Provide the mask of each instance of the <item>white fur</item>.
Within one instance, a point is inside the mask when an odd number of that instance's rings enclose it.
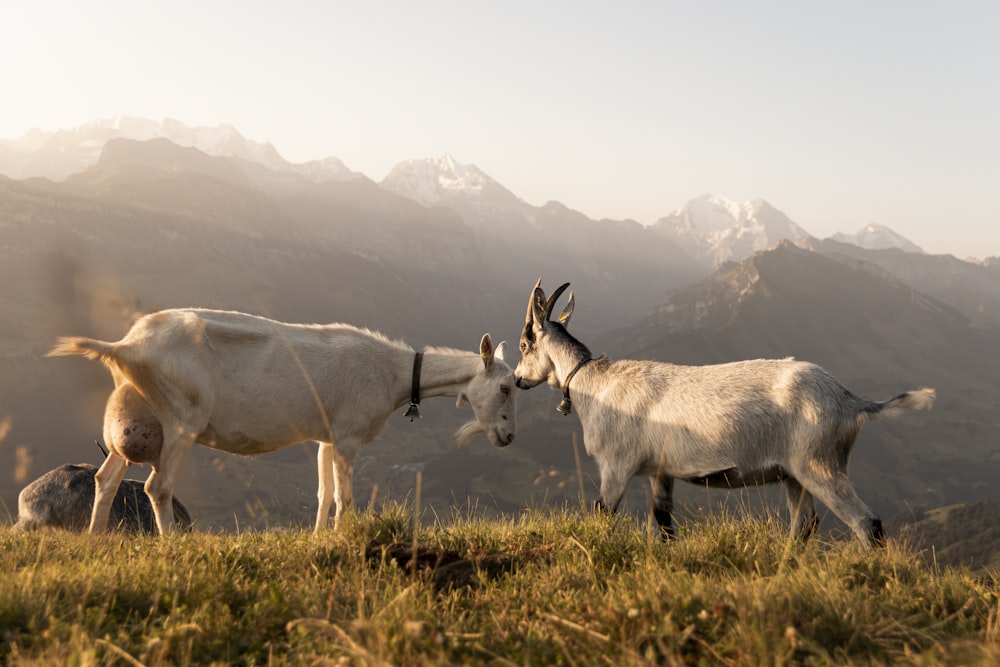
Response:
[[[847,476],[848,455],[863,424],[876,415],[931,408],[936,393],[926,387],[877,404],[853,395],[817,365],[788,358],[779,360],[756,360],[705,366],[683,366],[652,361],[594,360],[584,365],[570,383],[570,396],[582,425],[586,450],[596,461],[600,471],[602,504],[613,511],[618,505],[631,478],[640,474],[651,477],[657,519],[666,532],[671,533],[672,488],[674,478],[715,486],[735,486],[782,481],[786,484],[793,531],[806,538],[816,524],[813,496],[818,497],[868,545],[881,541],[881,520],[858,498]],[[552,306],[566,285],[547,299],[538,284],[531,295],[521,345],[522,357],[515,370],[518,386],[526,389],[546,381],[561,388],[571,370],[591,353],[565,329],[573,310],[573,297],[556,323],[549,320]]]
[[[173,516],[169,509],[177,477],[194,443],[244,456],[267,452],[308,440],[318,441],[319,503],[315,526],[317,532],[326,526],[331,505],[336,502],[335,525],[352,501],[351,477],[357,451],[380,433],[390,415],[410,400],[414,350],[374,332],[344,324],[314,325],[289,324],[242,313],[196,309],[179,309],[156,312],[139,319],[121,341],[112,343],[83,338],[62,338],[49,355],[81,355],[102,361],[112,373],[116,387],[131,382],[163,427],[162,450],[145,485],[161,534],[172,529]],[[421,397],[452,396],[472,405],[478,427],[496,447],[508,445],[515,433],[515,391],[513,374],[503,359],[504,342],[494,351],[490,335],[484,335],[477,353],[435,347],[425,351],[420,382]],[[90,530],[105,530],[110,503],[129,463],[115,444],[122,435],[110,431],[119,422],[105,418],[105,439],[112,451],[97,475],[97,488]]]

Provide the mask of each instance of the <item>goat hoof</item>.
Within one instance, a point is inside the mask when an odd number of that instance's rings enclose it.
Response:
[[[871,522],[869,529],[870,539],[873,547],[880,548],[885,546],[886,539],[881,520],[878,518],[874,518]]]

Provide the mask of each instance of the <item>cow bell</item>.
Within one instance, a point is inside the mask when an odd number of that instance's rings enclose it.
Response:
[[[405,417],[409,417],[411,422],[415,419],[421,418],[421,416],[418,404],[411,402],[408,407],[403,416]]]
[[[557,407],[556,410],[565,416],[569,416],[572,410],[572,405],[571,401],[568,396],[564,397]]]

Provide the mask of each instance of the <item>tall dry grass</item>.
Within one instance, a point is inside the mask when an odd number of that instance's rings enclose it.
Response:
[[[975,577],[966,571],[933,567],[906,545],[892,542],[883,550],[868,554],[850,542],[817,540],[805,546],[787,539],[782,521],[737,514],[707,516],[688,523],[676,541],[662,545],[637,521],[552,508],[495,521],[468,510],[423,525],[414,520],[414,506],[390,504],[371,514],[350,518],[341,532],[322,535],[279,530],[233,534],[190,533],[161,537],[92,536],[53,531],[24,534],[0,527],[0,662],[16,665],[395,664],[739,665],[784,664],[1000,664],[997,576]]]

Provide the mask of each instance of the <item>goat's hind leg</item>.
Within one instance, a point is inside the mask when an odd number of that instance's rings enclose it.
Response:
[[[788,476],[784,481],[786,492],[786,502],[790,517],[792,535],[804,542],[809,540],[818,528],[818,522],[813,497],[797,480]]]
[[[800,477],[802,485],[832,511],[849,527],[867,548],[884,546],[885,535],[880,517],[876,514],[858,497],[845,472],[834,471],[827,474]]]
[[[95,474],[94,499],[89,530],[90,533],[105,532],[108,528],[110,511],[120,484],[129,466],[129,462],[112,451]]]
[[[600,496],[595,505],[595,510],[612,514],[616,512],[625,493],[628,481],[631,479],[631,475],[622,475],[619,469],[613,465],[609,465],[599,460],[600,480]]]
[[[165,423],[164,427],[165,436],[158,466],[154,466],[152,471],[145,484],[145,490],[153,507],[159,532],[162,536],[172,531],[175,526],[173,507],[173,492],[180,472],[187,460],[197,437],[193,429],[177,426],[172,429]]]
[[[653,502],[652,512],[660,530],[661,537],[665,540],[672,539],[675,535],[672,523],[673,501],[672,497],[674,480],[670,475],[659,474],[650,477]]]

